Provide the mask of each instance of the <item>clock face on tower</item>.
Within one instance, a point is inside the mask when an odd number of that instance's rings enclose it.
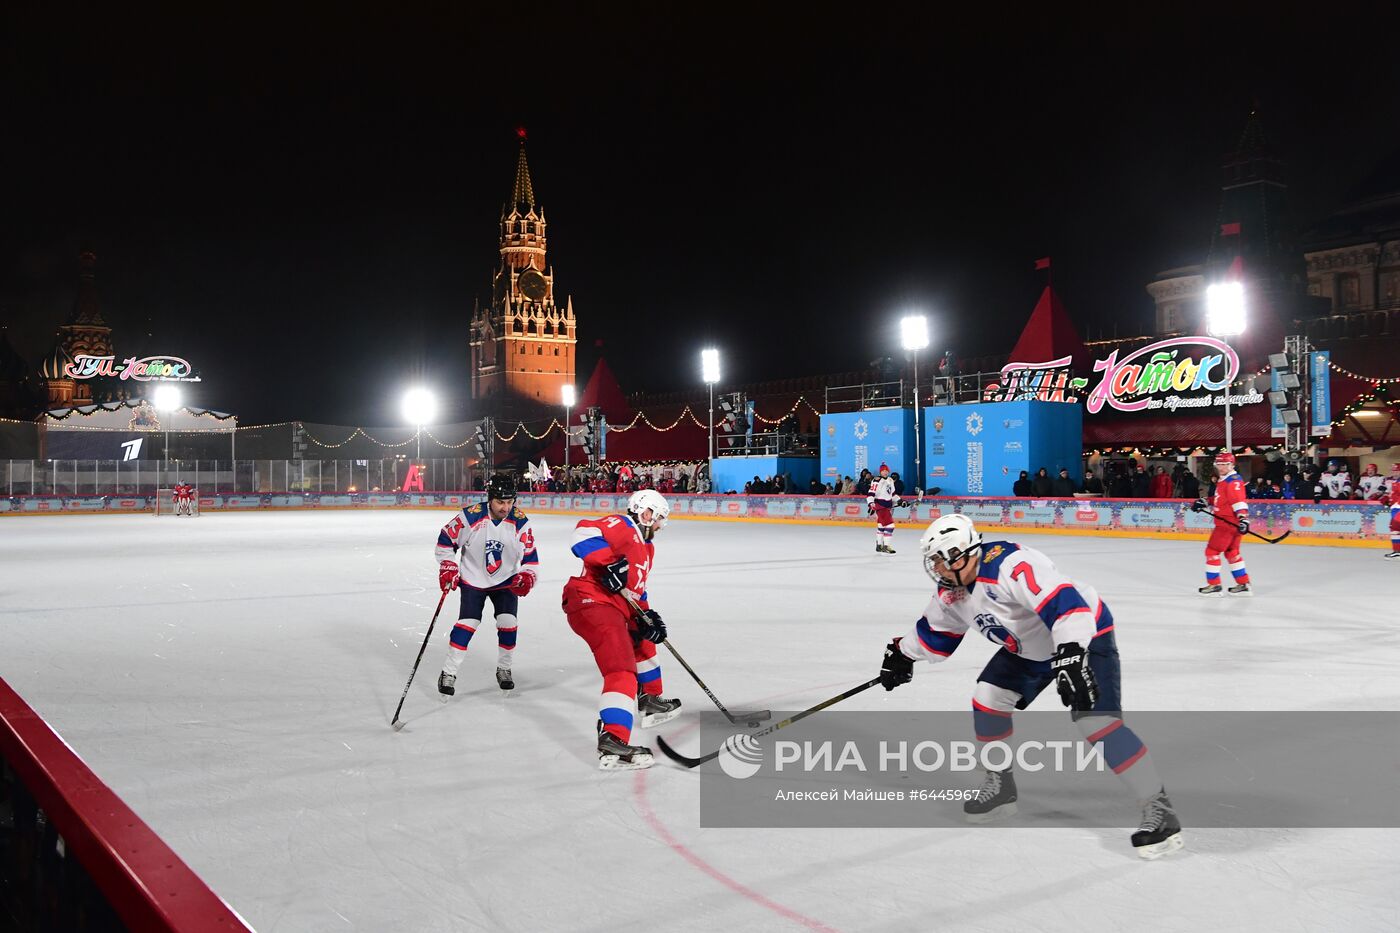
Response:
[[[543,300],[547,292],[547,282],[544,276],[534,269],[528,269],[519,276],[517,283],[520,292],[533,301]]]

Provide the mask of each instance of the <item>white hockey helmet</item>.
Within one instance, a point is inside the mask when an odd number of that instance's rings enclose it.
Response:
[[[940,517],[932,522],[921,537],[920,548],[926,573],[937,582],[950,585],[954,583],[938,576],[934,568],[934,557],[940,558],[946,567],[955,571],[961,570],[973,553],[981,549],[983,538],[970,518],[960,513]]]
[[[643,537],[648,540],[663,526],[669,513],[669,503],[660,493],[652,489],[643,489],[632,494],[628,501],[627,510],[642,531]],[[653,513],[650,522],[644,522],[642,515],[649,510]]]

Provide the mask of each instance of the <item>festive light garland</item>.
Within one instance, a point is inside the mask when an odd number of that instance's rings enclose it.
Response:
[[[1397,400],[1391,398],[1388,391],[1383,387],[1384,383],[1378,381],[1372,386],[1373,391],[1362,393],[1345,406],[1337,417],[1330,423],[1333,428],[1341,427],[1349,416],[1377,400],[1382,401],[1395,419],[1400,420],[1400,407],[1397,407]]]
[[[1363,376],[1347,369],[1334,362],[1329,359],[1329,366],[1333,370],[1355,379],[1372,383],[1377,386],[1385,384],[1400,384],[1400,376],[1394,377],[1377,377]]]

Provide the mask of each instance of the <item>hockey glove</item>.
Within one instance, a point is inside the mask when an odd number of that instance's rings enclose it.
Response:
[[[601,582],[604,588],[613,593],[621,593],[627,585],[629,566],[627,559],[623,557],[603,567]]]
[[[1199,513],[1209,511],[1209,506],[1207,502],[1204,498],[1199,498],[1194,501],[1190,507],[1193,512]]]
[[[1248,533],[1250,527],[1250,523],[1248,517],[1241,517],[1238,521],[1237,526],[1239,533],[1242,534]]]
[[[1087,652],[1077,643],[1071,642],[1060,645],[1051,663],[1051,670],[1055,674],[1058,693],[1064,705],[1077,712],[1084,712],[1092,709],[1098,697],[1098,691],[1093,674],[1087,663]]]
[[[526,596],[531,591],[536,581],[536,574],[529,572],[522,572],[516,574],[511,580],[508,586],[510,592],[520,597]]]
[[[460,578],[459,567],[455,561],[443,560],[440,564],[439,578],[441,591],[445,593],[449,592],[457,587]]]
[[[888,692],[912,680],[913,660],[907,657],[899,647],[900,639],[895,637],[886,648],[880,675],[880,683]]]
[[[659,613],[652,609],[645,609],[638,620],[640,638],[658,644],[666,640],[667,632],[665,625]]]

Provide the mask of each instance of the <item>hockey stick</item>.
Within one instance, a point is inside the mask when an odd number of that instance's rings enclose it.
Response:
[[[661,642],[671,653],[731,723],[746,722],[751,726],[756,726],[759,722],[771,718],[771,711],[765,710],[743,712],[737,717],[730,713],[727,709],[669,641],[667,638]],[[623,597],[639,618],[643,616],[643,611],[632,597],[624,592]]]
[[[750,733],[749,737],[755,739],[776,731],[866,690],[881,682],[878,676],[840,694],[755,733]],[[687,768],[694,768],[717,757],[723,749],[718,749],[699,758],[693,758],[682,755],[672,749],[663,737],[657,736],[657,742],[662,752],[669,758]]]
[[[402,729],[403,723],[399,721],[399,716],[420,663],[430,639],[434,627],[449,590],[444,590],[432,618],[400,700],[390,724],[397,732]]]
[[[1271,538],[1250,530],[1243,532],[1271,544],[1275,544],[1281,542],[1291,534],[1291,529],[1276,538]],[[1232,520],[1213,511],[1209,511],[1209,514],[1218,521],[1236,528],[1238,527],[1238,521]]]

